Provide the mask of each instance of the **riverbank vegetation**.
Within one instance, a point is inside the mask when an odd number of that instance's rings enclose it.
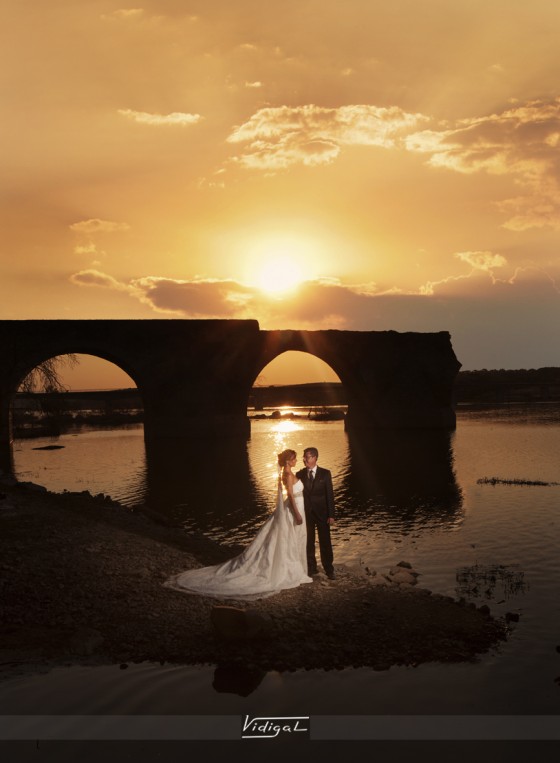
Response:
[[[134,388],[130,389],[77,392],[66,391],[60,386],[53,386],[57,374],[50,374],[51,382],[46,381],[47,391],[36,392],[38,376],[16,395],[13,407],[14,437],[43,436],[55,436],[75,426],[118,426],[143,422],[143,407],[140,391]],[[512,403],[560,402],[560,367],[539,369],[462,371],[458,375],[454,389],[454,401],[456,405],[498,405]],[[317,382],[304,384],[256,386],[251,390],[248,400],[249,415],[253,418],[284,417],[304,417],[315,420],[330,420],[343,418],[348,399],[343,384],[334,382]],[[297,412],[280,410],[291,407],[305,409]]]

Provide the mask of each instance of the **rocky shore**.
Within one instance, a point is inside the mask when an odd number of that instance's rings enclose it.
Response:
[[[187,568],[220,562],[234,555],[239,549],[221,547],[203,536],[161,524],[145,512],[128,510],[104,496],[75,493],[52,494],[37,486],[16,483],[11,477],[0,477],[0,675],[4,677],[63,664],[124,664],[148,660],[181,664],[207,663],[248,671],[285,670],[368,666],[380,670],[395,664],[415,665],[429,661],[466,661],[496,646],[508,635],[506,622],[492,618],[488,610],[432,593],[416,584],[418,576],[405,564],[388,571],[368,572],[338,566],[336,581],[319,574],[312,583],[254,602],[221,601],[167,589],[161,585],[169,576]]]

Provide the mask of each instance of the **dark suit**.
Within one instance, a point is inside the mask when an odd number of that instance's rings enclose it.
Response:
[[[309,480],[307,468],[297,471],[297,477],[302,480],[307,531],[307,554],[308,572],[311,574],[317,571],[317,564],[315,554],[315,530],[317,529],[321,562],[326,574],[333,573],[333,554],[330,533],[330,526],[327,520],[335,517],[334,496],[331,472],[317,465],[314,481]]]

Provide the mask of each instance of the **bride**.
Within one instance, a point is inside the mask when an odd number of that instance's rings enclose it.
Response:
[[[260,529],[254,539],[239,556],[218,565],[189,570],[173,576],[164,582],[164,586],[188,593],[194,593],[217,598],[248,600],[268,597],[282,590],[313,582],[307,573],[306,542],[307,538],[303,494],[303,483],[291,472],[297,461],[296,451],[288,449],[278,454],[279,477],[276,509]],[[282,490],[282,484],[285,488],[285,496]]]

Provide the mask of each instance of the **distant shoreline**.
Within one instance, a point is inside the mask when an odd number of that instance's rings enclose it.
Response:
[[[52,393],[17,393],[13,405],[13,421],[15,438],[34,436],[41,431],[53,434],[75,424],[94,425],[118,425],[143,422],[143,406],[140,390],[133,388],[119,390],[75,391]],[[459,372],[454,388],[452,404],[459,409],[468,406],[497,406],[511,404],[550,403],[560,402],[560,367],[524,370],[485,370]],[[248,395],[247,406],[249,418],[270,418],[270,410],[293,407],[307,409],[308,419],[327,420],[342,418],[339,410],[349,402],[344,385],[339,382],[313,382],[301,384],[254,386]]]

